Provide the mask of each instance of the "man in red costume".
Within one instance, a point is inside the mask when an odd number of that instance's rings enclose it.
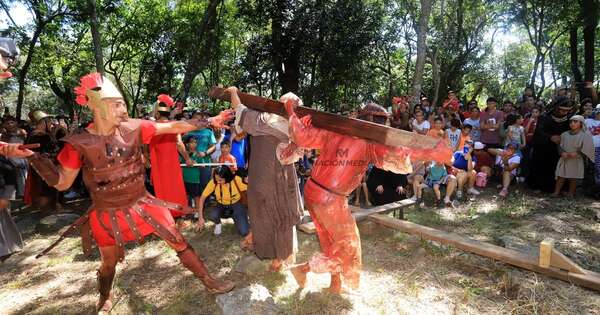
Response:
[[[126,105],[120,93],[110,81],[96,72],[81,78],[80,86],[75,89],[78,104],[87,106],[93,112],[94,122],[86,129],[62,138],[66,143],[57,158],[60,165],[56,165],[48,158],[35,154],[29,157],[30,164],[49,185],[63,191],[71,186],[79,171],[83,169],[83,178],[92,199],[90,210],[78,223],[85,222],[82,226],[82,243],[85,249],[90,250],[89,230],[99,247],[102,261],[98,273],[98,286],[100,297],[96,307],[98,311],[107,312],[112,308],[111,290],[117,262],[124,258],[123,244],[132,241],[140,242],[149,234],[157,235],[176,251],[181,263],[201,280],[211,294],[229,292],[235,286],[232,282],[215,280],[210,274],[202,261],[177,229],[169,209],[183,210],[181,206],[156,199],[145,191],[141,146],[150,143],[153,137],[166,134],[178,134],[213,125],[219,127],[232,116],[232,112],[223,112],[218,116],[204,120],[194,120],[160,123],[128,118]],[[26,154],[19,150],[16,154]]]
[[[175,134],[163,134],[152,137],[149,146],[151,166],[151,178],[154,189],[155,196],[160,199],[178,204],[185,207],[188,203],[183,178],[182,171],[180,165],[177,145],[179,135]],[[170,110],[174,105],[174,100],[168,95],[162,94],[158,96],[156,107],[157,117],[157,122],[162,123],[170,122]],[[171,210],[171,214],[176,218],[182,216],[182,212]]]
[[[359,184],[370,162],[379,168],[397,173],[407,174],[412,171],[410,160],[434,160],[447,162],[453,153],[444,141],[440,141],[435,149],[397,148],[389,147],[362,139],[336,133],[312,127],[310,115],[299,119],[293,109],[299,102],[286,101],[285,106],[289,116],[289,128],[292,141],[300,147],[312,149],[320,149],[320,154],[314,164],[310,178],[305,185],[304,200],[315,225],[322,252],[315,255],[307,262],[296,266],[291,270],[300,287],[304,287],[308,271],[331,274],[331,282],[329,290],[334,293],[340,293],[342,288],[342,277],[351,288],[358,289],[361,267],[361,250],[359,234],[355,221],[348,208],[347,197]],[[372,103],[365,106],[357,118],[381,124],[385,124],[387,117],[386,109],[376,104]]]

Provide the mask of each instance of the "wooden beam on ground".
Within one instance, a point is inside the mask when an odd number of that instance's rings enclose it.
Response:
[[[554,248],[554,241],[551,239],[544,239],[540,244],[539,266],[547,268],[552,267],[564,270],[574,273],[583,274],[587,271],[565,256]]]
[[[403,200],[367,209],[360,208],[355,206],[349,206],[353,216],[357,222],[363,221],[369,216],[375,214],[387,213],[395,210],[405,208],[414,205],[415,201],[408,199]],[[298,229],[308,234],[312,234],[316,233],[316,229],[313,221],[298,225]]]
[[[312,123],[315,127],[346,135],[357,137],[390,146],[429,149],[435,148],[440,140],[430,137],[389,127],[366,121],[350,118],[305,107],[300,106],[295,110],[299,118],[310,114],[312,118]],[[258,111],[273,113],[288,118],[282,102],[254,95],[238,92],[240,99],[244,105]],[[225,101],[230,103],[230,95],[224,88],[214,87],[209,90],[209,97]]]
[[[555,252],[561,254],[551,247],[550,265],[545,267],[541,265],[539,257],[513,250],[467,238],[454,233],[447,232],[423,226],[406,221],[395,219],[385,215],[378,214],[374,214],[368,217],[369,220],[387,227],[420,237],[426,239],[453,246],[464,251],[491,258],[515,266],[543,274],[588,288],[593,290],[600,291],[600,274],[595,272],[590,271],[577,266],[583,273],[569,271],[553,264],[566,264],[570,269],[574,263],[569,260],[570,264],[562,260],[564,256],[553,259]],[[544,246],[544,255],[547,255],[548,241]],[[546,262],[548,258],[543,258],[542,261]]]

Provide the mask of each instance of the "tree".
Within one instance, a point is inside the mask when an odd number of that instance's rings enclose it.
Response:
[[[16,116],[19,120],[21,117],[23,104],[27,80],[27,75],[31,65],[39,38],[47,25],[57,19],[62,18],[69,13],[68,8],[65,2],[61,0],[27,0],[23,2],[33,14],[33,33],[27,44],[27,53],[24,64],[20,68],[18,72],[18,79],[19,89],[16,108]]]
[[[417,30],[417,55],[412,86],[412,94],[415,99],[415,104],[419,101],[421,93],[423,81],[423,75],[427,50],[426,43],[426,37],[428,29],[428,22],[432,7],[432,0],[420,0],[421,7]]]

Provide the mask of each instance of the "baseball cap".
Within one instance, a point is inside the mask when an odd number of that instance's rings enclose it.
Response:
[[[486,146],[483,143],[479,142],[475,142],[474,145],[474,149],[479,150],[483,149]]]

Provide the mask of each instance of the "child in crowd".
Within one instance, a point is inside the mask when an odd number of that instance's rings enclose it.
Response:
[[[561,155],[557,165],[555,174],[557,179],[553,196],[558,197],[566,180],[569,179],[569,187],[568,196],[573,197],[576,189],[577,179],[583,179],[584,175],[585,157],[594,160],[595,156],[593,140],[591,134],[586,132],[585,121],[584,117],[580,115],[576,115],[570,118],[570,130],[561,134],[561,138],[559,151]]]
[[[475,165],[475,171],[477,172],[476,179],[476,183],[478,187],[482,188],[486,187],[487,179],[492,176],[495,163],[494,158],[491,154],[484,150],[485,146],[482,142],[475,142],[474,144],[473,157],[478,161]]]
[[[462,126],[461,133],[459,141],[459,148],[464,148],[464,147],[467,142],[471,142],[475,141],[471,139],[471,135],[472,127],[471,125],[466,124]]]
[[[428,131],[427,136],[429,136],[435,138],[445,138],[446,135],[444,131],[444,122],[441,116],[437,116],[434,120],[433,128]]]
[[[464,120],[464,125],[470,125],[472,128],[470,136],[473,141],[480,141],[481,137],[480,118],[480,109],[476,106],[471,109],[471,112],[470,117]]]
[[[416,110],[414,116],[416,117],[412,120],[411,124],[412,126],[412,130],[417,133],[423,135],[427,135],[427,134],[431,127],[430,124],[425,118],[424,112],[420,110]]]
[[[428,175],[426,179],[426,185],[433,189],[436,197],[435,206],[438,207],[441,205],[441,193],[440,189],[441,185],[447,185],[446,190],[446,194],[444,200],[444,204],[447,206],[453,206],[450,198],[456,187],[456,178],[452,175],[448,175],[445,165],[432,161],[428,168]],[[417,193],[421,195],[421,192]]]
[[[526,144],[528,144],[532,143],[534,134],[535,134],[535,130],[537,126],[537,122],[539,117],[541,113],[539,108],[534,107],[531,111],[530,116],[525,120],[523,125],[525,126],[525,134]]]
[[[247,211],[246,207],[242,204],[242,192],[247,191],[247,186],[239,176],[235,176],[227,166],[218,166],[214,172],[212,180],[208,183],[201,196],[198,209],[199,219],[196,230],[198,231],[204,228],[204,218],[203,213],[205,200],[214,193],[217,204],[207,215],[210,221],[215,223],[214,235],[220,235],[222,231],[221,218],[233,218],[235,226],[239,234],[244,237],[248,236],[250,232],[250,226],[248,220]]]
[[[218,160],[219,163],[230,163],[234,164],[230,166],[229,167],[234,175],[235,174],[237,170],[237,163],[236,159],[231,153],[231,143],[228,141],[223,141],[221,144],[221,152],[220,156]]]
[[[196,209],[198,209],[201,192],[200,177],[200,169],[197,167],[191,167],[183,166],[182,170],[184,182],[185,187],[188,198],[188,202],[190,205],[194,205]],[[184,140],[185,148],[191,160],[195,163],[201,163],[202,157],[199,156],[197,150],[197,140],[193,137],[189,137]],[[180,155],[180,161],[183,165],[185,163],[185,159]]]
[[[218,162],[219,158],[221,154],[221,144],[224,142],[225,136],[224,130],[220,129],[213,129],[213,133],[215,137],[216,142],[215,146],[215,150],[210,156],[212,161],[217,162]]]
[[[413,172],[407,176],[407,180],[409,185],[408,187],[412,187],[413,195],[411,198],[411,200],[415,201],[417,206],[422,207],[425,205],[422,201],[422,190],[425,180],[424,180],[426,173],[426,164],[422,161],[413,161],[412,164]]]
[[[521,156],[517,153],[519,146],[517,143],[510,143],[506,145],[504,150],[498,149],[489,149],[489,152],[496,156],[496,164],[501,170],[501,176],[502,184],[497,187],[501,189],[499,196],[503,197],[507,197],[508,193],[508,189],[512,181],[516,178],[518,169],[521,163]]]
[[[526,145],[526,141],[524,127],[522,126],[523,122],[523,117],[519,114],[509,114],[506,119],[505,125],[506,131],[506,136],[504,145],[507,145],[509,143],[514,143],[518,144],[518,149],[520,150],[524,149]]]
[[[454,152],[459,150],[459,144],[461,136],[461,132],[460,128],[461,126],[461,122],[460,120],[456,118],[452,118],[450,121],[450,128],[446,129],[446,135],[450,142],[450,144]]]
[[[595,181],[596,185],[600,185],[600,108],[595,108],[592,113],[592,118],[586,119],[585,121],[586,127],[593,137],[593,141],[595,149],[595,158],[594,162],[595,168]]]
[[[475,166],[477,162],[476,157],[472,154],[473,150],[473,142],[469,140],[465,144],[461,150],[454,152],[452,159],[452,165],[450,168],[451,174],[455,175],[457,179],[457,187],[456,196],[458,199],[462,198],[462,195],[465,184],[467,184],[467,193],[473,195],[478,195],[481,193],[474,188],[476,176]]]

